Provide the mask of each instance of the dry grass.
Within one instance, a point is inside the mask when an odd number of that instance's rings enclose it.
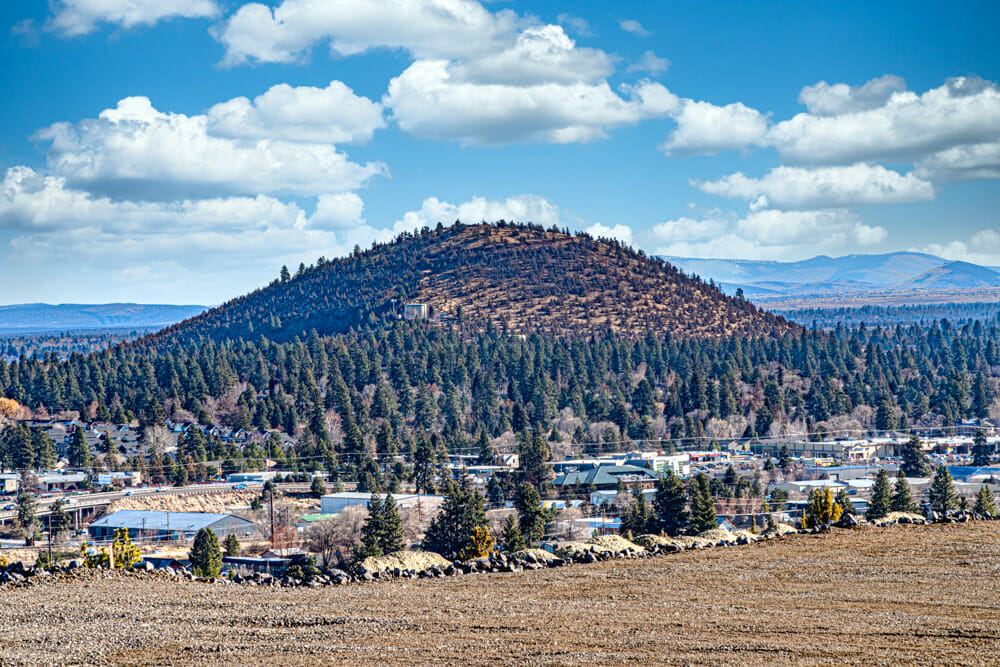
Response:
[[[201,664],[460,664],[469,663],[540,664],[698,663],[721,664],[994,664],[1000,648],[1000,522],[941,526],[903,526],[792,537],[749,545],[681,553],[659,558],[612,561],[531,572],[389,582],[325,589],[261,589],[135,578],[124,574],[94,575],[67,583],[2,590],[0,663]]]

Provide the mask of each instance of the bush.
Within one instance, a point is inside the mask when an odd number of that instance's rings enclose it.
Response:
[[[833,489],[828,487],[823,489],[816,488],[811,491],[809,495],[810,504],[803,518],[803,527],[812,528],[818,525],[836,522],[842,516],[842,509],[835,501]]]

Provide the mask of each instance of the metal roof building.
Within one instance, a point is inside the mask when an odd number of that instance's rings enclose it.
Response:
[[[189,512],[177,512],[146,510],[120,510],[91,523],[88,528],[89,535],[96,540],[112,540],[116,529],[127,528],[132,539],[192,539],[201,528],[209,527],[221,540],[233,533],[239,537],[251,535],[255,532],[254,524],[250,521],[228,514]]]

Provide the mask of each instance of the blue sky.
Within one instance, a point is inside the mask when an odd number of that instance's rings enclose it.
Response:
[[[1000,46],[985,28],[1000,23],[997,3],[541,3],[458,0],[280,0],[266,4],[227,0],[7,0],[0,9],[3,102],[0,106],[0,279],[7,286],[0,301],[217,303],[269,281],[283,264],[311,263],[437,220],[524,219],[616,236],[655,254],[795,260],[817,255],[918,250],[1000,266]]]

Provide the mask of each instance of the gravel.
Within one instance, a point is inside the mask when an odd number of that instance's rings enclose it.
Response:
[[[141,664],[164,665],[272,664],[650,664],[972,664],[993,662],[1000,651],[1000,521],[918,526],[865,527],[765,541],[747,548],[697,550],[643,559],[621,559],[526,572],[380,582],[325,588],[279,588],[185,581],[163,575],[89,570],[57,575],[32,585],[0,587],[0,664]]]

